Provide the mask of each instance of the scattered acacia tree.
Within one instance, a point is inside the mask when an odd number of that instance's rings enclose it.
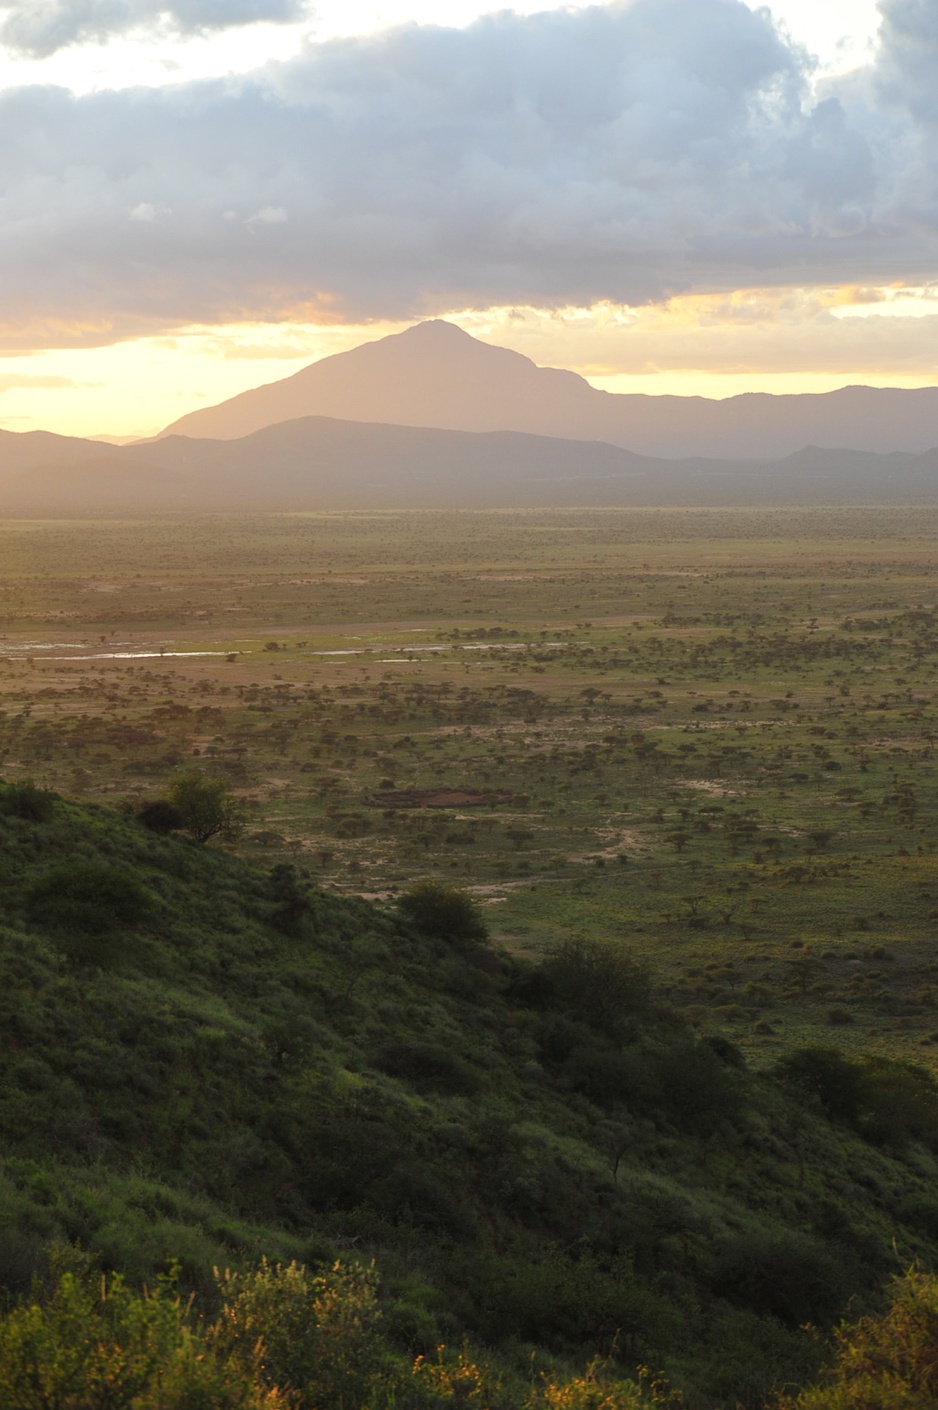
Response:
[[[237,836],[243,824],[242,807],[232,795],[228,784],[224,779],[211,776],[196,767],[178,772],[170,783],[169,800],[182,819],[182,826],[197,842],[204,844],[216,835],[227,840]]]

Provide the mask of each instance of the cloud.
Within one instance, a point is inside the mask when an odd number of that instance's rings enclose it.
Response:
[[[95,385],[96,384],[80,383],[69,378],[56,375],[4,374],[0,373],[0,393],[17,389],[53,389],[72,388]]]
[[[288,218],[287,213],[283,207],[277,206],[265,206],[247,218],[245,223],[249,225],[258,224],[283,224]]]
[[[199,33],[236,27],[258,21],[287,22],[300,19],[308,12],[305,0],[15,0],[0,6],[0,45],[15,52],[33,57],[46,57],[72,44],[104,41],[111,37],[137,30],[167,30],[183,34]]]
[[[33,88],[0,93],[0,340],[98,342],[199,322],[402,319],[461,308],[648,303],[679,293],[741,287],[927,282],[937,274],[933,0],[884,0],[883,45],[874,65],[811,96],[807,55],[781,38],[767,14],[735,0],[622,0],[610,4],[523,17],[502,11],[461,30],[411,25],[374,36],[309,45],[300,57],[238,79],[74,97],[61,90]]]

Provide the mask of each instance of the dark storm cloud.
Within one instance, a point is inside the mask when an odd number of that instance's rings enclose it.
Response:
[[[12,3],[0,4],[0,44],[16,52],[34,57],[45,57],[74,43],[105,40],[112,36],[147,28],[169,29],[181,33],[198,33],[234,27],[261,20],[281,22],[299,19],[306,11],[304,0],[16,0]]]
[[[302,57],[239,80],[73,97],[59,90],[23,89],[0,96],[0,304],[10,339],[95,340],[187,322],[311,314],[341,318],[406,317],[466,306],[650,301],[680,291],[745,285],[925,280],[937,274],[932,140],[935,25],[931,0],[889,0],[879,66],[808,102],[803,53],[784,44],[767,19],[736,0],[638,0],[523,18],[503,12],[462,30],[408,26],[382,35],[310,46]]]

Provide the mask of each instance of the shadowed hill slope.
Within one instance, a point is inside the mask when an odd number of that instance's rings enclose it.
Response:
[[[644,455],[674,459],[693,456],[773,459],[789,455],[807,444],[883,453],[902,451],[919,454],[938,444],[938,387],[915,390],[850,387],[824,394],[783,395],[747,394],[722,400],[693,397],[616,394],[600,391],[570,371],[540,368],[523,355],[478,341],[452,324],[436,320],[319,361],[284,380],[263,386],[179,419],[161,433],[220,439],[237,438],[277,422],[315,415],[351,420],[477,431],[514,431],[573,439],[606,441]]]
[[[58,1236],[98,1249],[107,1264],[144,1279],[174,1256],[191,1285],[211,1287],[210,1268],[265,1253],[319,1259],[350,1248],[380,1261],[390,1330],[412,1352],[469,1335],[526,1361],[534,1345],[580,1359],[616,1346],[626,1365],[649,1360],[698,1392],[697,1405],[759,1403],[769,1385],[806,1379],[818,1353],[802,1323],[829,1324],[853,1296],[864,1306],[900,1260],[935,1255],[938,1094],[924,1073],[903,1088],[901,1063],[888,1069],[888,1126],[824,1101],[851,1064],[811,1059],[775,1078],[747,1071],[733,1045],[698,1039],[660,1012],[636,959],[617,942],[573,942],[532,967],[490,947],[459,910],[412,892],[409,905],[379,907],[326,894],[287,865],[257,873],[229,854],[19,785],[0,788],[0,1276],[9,1288],[27,1287],[46,1244]]]

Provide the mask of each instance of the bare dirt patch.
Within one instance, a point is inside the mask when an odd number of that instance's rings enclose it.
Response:
[[[366,806],[391,809],[488,807],[512,802],[516,795],[510,790],[496,790],[441,786],[435,788],[394,790],[375,794],[363,800]]]

